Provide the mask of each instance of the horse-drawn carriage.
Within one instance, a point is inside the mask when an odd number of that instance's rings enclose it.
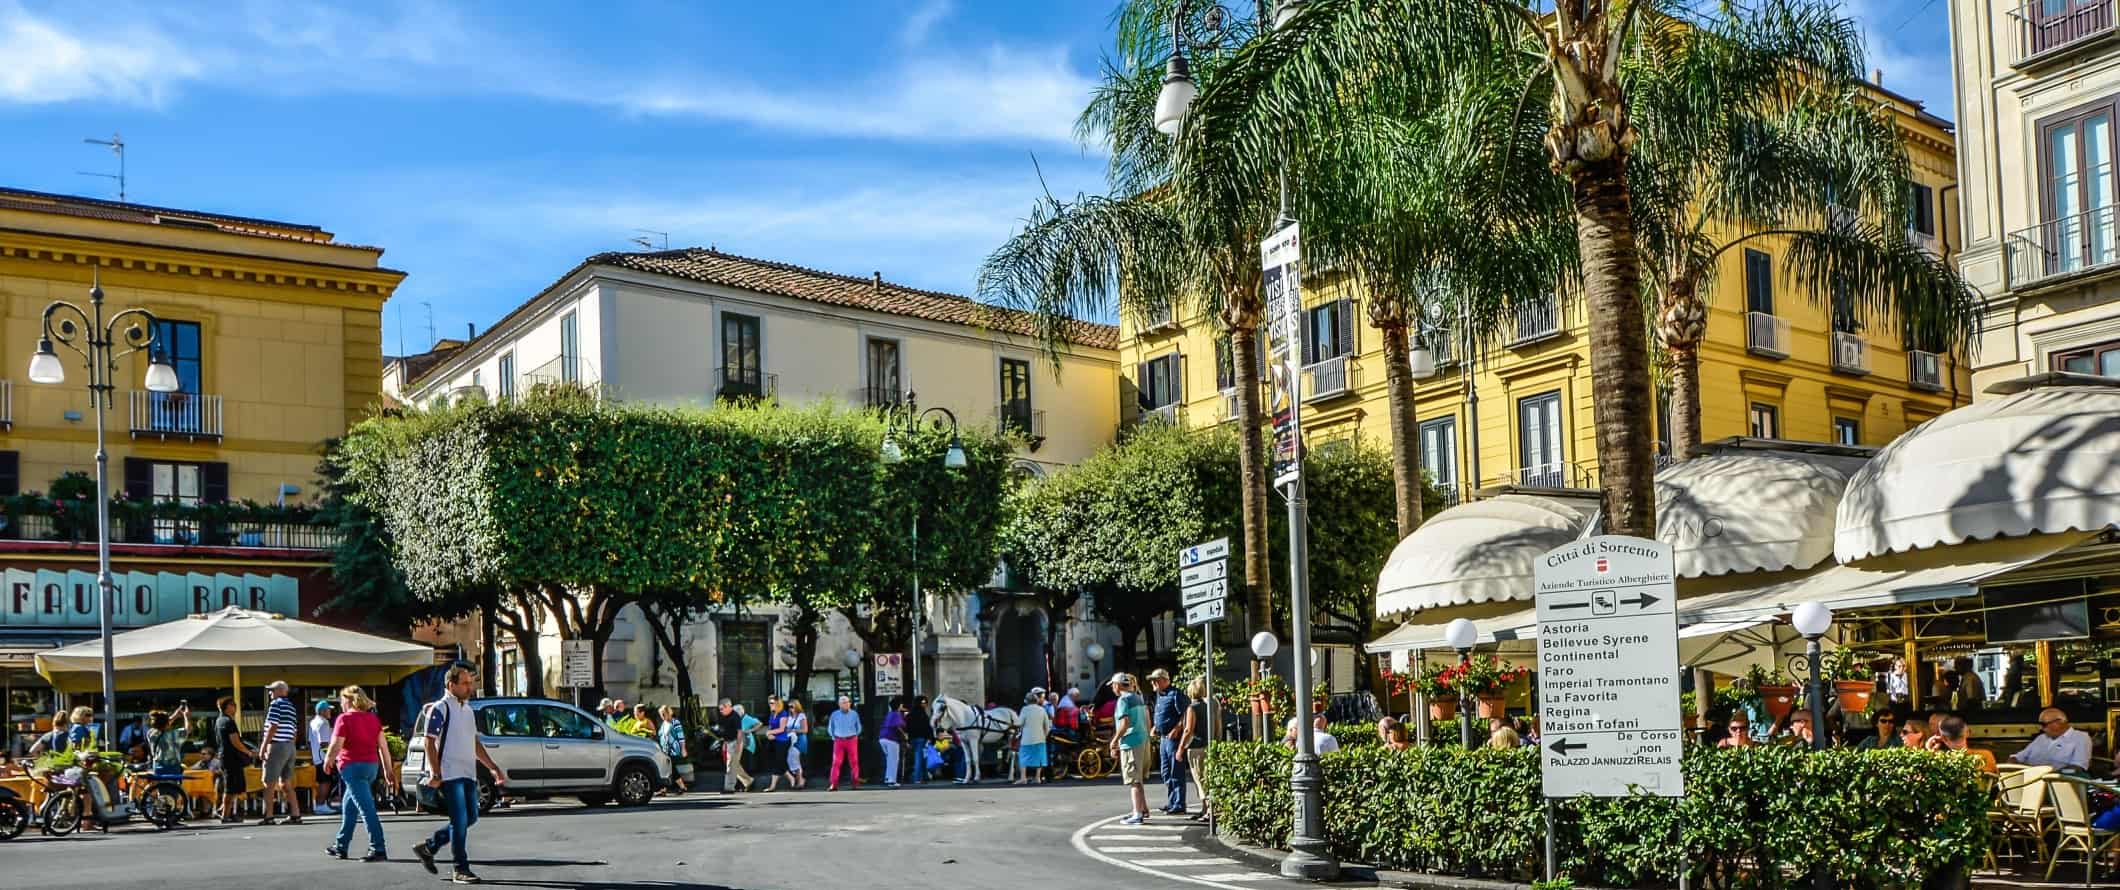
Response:
[[[965,701],[938,695],[934,705],[934,725],[938,731],[954,731],[962,742],[969,767],[965,772],[972,782],[982,777],[977,763],[983,750],[998,751],[997,764],[1007,773],[1019,727],[1016,712],[998,707],[981,712]],[[1113,718],[1099,718],[1091,708],[1078,710],[1078,723],[1073,727],[1054,725],[1048,736],[1050,778],[1058,780],[1071,773],[1085,779],[1099,779],[1111,774],[1117,766],[1108,750],[1115,734]]]

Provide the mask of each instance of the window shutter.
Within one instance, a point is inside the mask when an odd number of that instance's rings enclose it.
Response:
[[[0,496],[13,496],[20,493],[19,478],[19,452],[15,451],[0,452]]]
[[[152,462],[144,459],[127,457],[124,461],[124,490],[126,500],[145,502],[152,500]]]
[[[1302,313],[1301,317],[1303,321],[1302,330],[1299,335],[1301,347],[1300,360],[1302,365],[1307,366],[1317,361],[1315,328],[1316,322],[1316,310],[1310,310]]]
[[[1134,379],[1136,390],[1136,404],[1138,409],[1147,410],[1152,409],[1150,390],[1150,382],[1148,374],[1149,365],[1145,362],[1136,363]]]
[[[1170,364],[1170,375],[1172,383],[1172,396],[1171,403],[1182,405],[1185,399],[1184,394],[1185,389],[1184,382],[1186,364],[1182,352],[1168,357]]]
[[[1350,299],[1339,300],[1338,319],[1338,355],[1352,355],[1355,351],[1355,335],[1353,322],[1354,312],[1354,301]]]
[[[223,503],[229,501],[229,465],[224,462],[201,463],[201,503]]]

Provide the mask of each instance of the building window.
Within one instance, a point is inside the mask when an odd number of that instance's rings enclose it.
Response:
[[[1447,501],[1451,501],[1458,484],[1456,453],[1456,421],[1453,416],[1422,422],[1419,427],[1419,442],[1421,466],[1436,489],[1444,494]]]
[[[1837,279],[1828,284],[1830,319],[1833,331],[1839,333],[1858,333],[1862,328],[1859,310],[1855,303],[1851,289],[1843,282]]]
[[[579,365],[578,318],[576,311],[569,311],[560,319],[561,357],[561,378],[564,383],[572,384],[580,382],[581,376]]]
[[[2120,341],[2108,341],[2103,343],[2051,354],[2051,366],[2053,370],[2081,374],[2120,377]]]
[[[760,395],[762,384],[761,322],[757,317],[725,312],[722,316],[722,356],[721,387],[724,392],[738,392],[749,395]]]
[[[1778,409],[1770,405],[1755,402],[1751,404],[1749,411],[1749,433],[1754,438],[1779,439],[1780,435],[1778,420]]]
[[[200,325],[196,322],[157,319],[155,325],[154,351],[176,371],[180,392],[194,394],[202,392],[202,346]]]
[[[1000,414],[1005,429],[1027,436],[1033,434],[1032,422],[1031,370],[1029,361],[1020,359],[1002,359],[1000,363]]]
[[[1771,315],[1775,312],[1772,288],[1772,268],[1770,255],[1762,251],[1747,248],[1744,252],[1744,274],[1747,310]]]
[[[902,371],[900,345],[897,341],[871,338],[866,341],[867,394],[865,403],[870,407],[885,407],[897,404],[902,400]]]
[[[2055,274],[2116,261],[2115,221],[2111,210],[2115,197],[2113,161],[2115,150],[2113,97],[2042,121],[2038,163],[2041,171],[2043,223],[2039,241],[2045,250],[2047,274]]]
[[[151,469],[152,491],[151,503],[195,506],[201,501],[202,477],[200,465],[191,463],[154,462]],[[156,519],[153,526],[156,543],[178,543],[196,540],[197,523],[184,520]]]
[[[1933,237],[1937,234],[1936,223],[1936,207],[1932,190],[1929,186],[1917,183],[1911,185],[1911,191],[1909,213],[1909,230],[1918,234]]]
[[[1178,403],[1182,397],[1181,384],[1181,356],[1175,352],[1141,363],[1137,367],[1137,388],[1139,405],[1144,410],[1151,410]]]
[[[514,397],[516,389],[515,357],[512,350],[501,355],[498,361],[497,378],[498,395],[503,399],[508,399]]]
[[[482,394],[484,390],[482,380],[482,373],[481,369],[473,369],[471,377],[471,386],[480,389]]]
[[[1564,461],[1560,412],[1560,394],[1556,391],[1520,399],[1518,403],[1520,484],[1545,487],[1561,487],[1564,482],[1562,471]]]
[[[1860,445],[1860,425],[1858,419],[1845,417],[1833,417],[1834,439],[1837,444],[1851,446]]]
[[[1353,310],[1352,300],[1338,300],[1309,309],[1305,313],[1302,360],[1305,365],[1314,364],[1350,354],[1354,351]]]

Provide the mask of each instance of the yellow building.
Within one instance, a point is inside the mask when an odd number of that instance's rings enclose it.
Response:
[[[1970,399],[1970,380],[1959,356],[1909,350],[1891,325],[1836,331],[1828,307],[1782,275],[1782,244],[1764,237],[1724,253],[1713,284],[1707,337],[1700,352],[1704,442],[1733,435],[1881,446],[1910,427]],[[1416,387],[1423,467],[1455,499],[1482,488],[1508,484],[1532,487],[1595,488],[1597,467],[1587,320],[1579,303],[1518,317],[1514,329],[1468,358],[1439,350],[1437,374]],[[1384,360],[1378,331],[1366,324],[1365,296],[1348,275],[1313,270],[1305,276],[1303,426],[1309,447],[1360,437],[1382,444],[1391,436]],[[1137,412],[1197,426],[1233,421],[1232,375],[1212,319],[1199,315],[1153,326],[1123,320],[1120,359]],[[1920,104],[1879,89],[1875,95],[1895,108],[1914,168],[1916,214],[1909,234],[1945,257],[1955,251],[1955,149],[1951,124],[1921,110]],[[1430,343],[1454,343],[1445,331]]]
[[[26,369],[42,335],[45,307],[60,299],[90,311],[90,287],[101,283],[106,318],[136,307],[153,313],[156,353],[176,370],[177,392],[145,391],[146,352],[122,357],[111,375],[112,406],[105,416],[112,496],[129,501],[202,504],[233,500],[300,505],[315,503],[320,444],[340,434],[381,397],[381,307],[405,275],[379,266],[380,248],[341,244],[319,227],[0,188],[0,370],[0,496],[52,491],[63,473],[94,474],[95,424],[84,358],[59,345],[65,382],[49,385],[27,383]],[[232,606],[311,616],[331,595],[328,531],[270,511],[150,518],[128,508],[112,521],[113,625],[123,630]],[[40,728],[36,718],[69,701],[30,669],[36,652],[96,637],[100,617],[94,525],[82,508],[54,501],[6,500],[0,523],[0,683],[10,690],[0,746]],[[161,690],[119,694],[120,720],[184,700],[211,701],[215,690]],[[245,710],[262,707],[262,689],[244,691]]]

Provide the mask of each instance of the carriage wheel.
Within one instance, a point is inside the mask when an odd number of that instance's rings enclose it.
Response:
[[[1101,751],[1093,747],[1085,747],[1076,755],[1075,764],[1076,771],[1085,779],[1099,779],[1109,774],[1110,767]]]

